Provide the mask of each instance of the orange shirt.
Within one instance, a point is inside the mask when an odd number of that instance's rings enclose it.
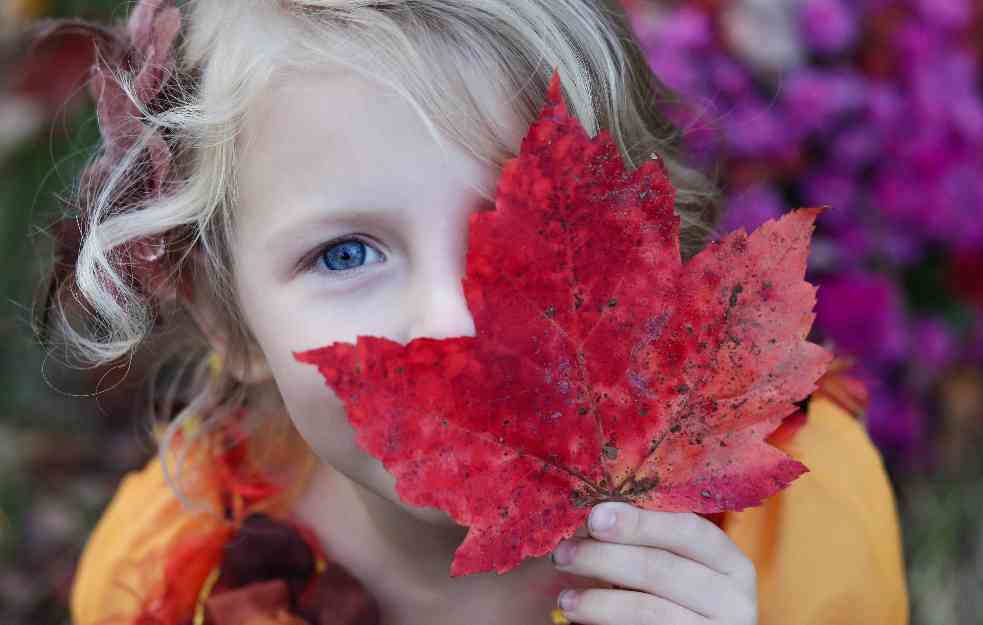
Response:
[[[720,526],[754,562],[758,573],[760,625],[908,625],[909,609],[900,536],[894,497],[881,458],[859,421],[828,399],[816,397],[809,401],[808,420],[789,440],[774,444],[803,463],[811,470],[758,507],[724,514]],[[148,588],[159,581],[160,572],[144,565],[162,552],[172,539],[215,525],[206,514],[187,512],[166,483],[159,460],[155,457],[141,470],[127,474],[89,539],[78,566],[71,599],[73,625],[101,625],[108,622],[130,625],[129,620],[112,617],[137,613]]]

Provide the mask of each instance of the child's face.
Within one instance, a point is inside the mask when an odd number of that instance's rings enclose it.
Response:
[[[357,445],[343,407],[314,367],[296,362],[291,354],[339,341],[354,342],[359,335],[384,336],[404,343],[416,337],[447,337],[474,334],[474,326],[462,292],[469,214],[495,207],[471,187],[483,188],[492,198],[498,172],[449,141],[446,158],[410,105],[394,92],[349,73],[338,73],[286,77],[262,96],[246,121],[240,170],[240,202],[236,210],[235,277],[245,317],[263,352],[294,423],[321,459],[364,486],[398,503],[393,478]],[[522,135],[513,115],[479,77],[474,86],[499,102],[500,121],[516,134],[511,139],[516,150]],[[413,510],[416,515],[439,522],[449,519],[435,510]]]

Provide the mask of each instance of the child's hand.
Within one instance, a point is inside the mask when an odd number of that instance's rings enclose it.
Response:
[[[591,538],[571,538],[561,543],[553,552],[553,561],[561,571],[609,582],[623,589],[594,588],[560,593],[560,606],[570,621],[587,625],[695,625],[700,624],[755,625],[757,621],[756,571],[753,564],[724,532],[711,522],[694,513],[674,513],[649,511],[624,503],[609,502],[593,508],[588,524]],[[605,517],[613,521],[603,530]]]

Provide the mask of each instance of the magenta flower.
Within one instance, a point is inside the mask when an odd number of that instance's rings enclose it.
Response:
[[[736,156],[780,156],[786,153],[795,141],[789,134],[788,127],[773,105],[752,97],[747,97],[727,112],[724,128],[728,144]]]
[[[742,227],[749,232],[757,228],[765,221],[779,217],[784,211],[784,205],[781,195],[773,188],[766,184],[759,184],[733,194],[727,200],[725,215],[720,230],[725,233]]]
[[[934,379],[955,360],[958,350],[955,337],[947,324],[936,318],[924,318],[913,323],[911,332],[912,354],[912,364],[922,371],[929,377]]]
[[[972,17],[973,5],[971,0],[914,0],[914,4],[917,8],[921,16],[935,26],[953,30],[967,27]]]
[[[800,189],[803,203],[810,206],[825,206],[829,207],[820,216],[819,221],[831,229],[842,230],[852,224],[857,224],[856,214],[860,193],[857,182],[851,174],[839,169],[824,169],[814,171],[803,178]]]
[[[976,311],[973,324],[970,335],[970,339],[966,348],[966,356],[970,361],[978,363],[983,362],[983,307]]]
[[[915,399],[903,392],[898,393],[896,389],[883,388],[883,386],[872,395],[870,407],[864,417],[868,433],[880,449],[892,452],[904,458],[914,458],[923,447],[926,434],[926,416],[923,408]]]
[[[700,149],[699,165],[720,168],[721,182],[742,191],[725,194],[726,212],[720,230],[750,227],[795,206],[827,206],[819,219],[809,261],[812,278],[819,284],[816,330],[834,343],[834,348],[855,355],[871,381],[888,380],[878,391],[867,423],[876,443],[907,461],[924,456],[927,433],[925,421],[939,376],[956,358],[983,367],[983,262],[983,40],[980,36],[980,3],[976,0],[800,0],[796,3],[767,5],[773,20],[751,19],[728,3],[634,3],[637,11],[649,7],[663,34],[644,43],[658,73],[664,73],[692,108],[676,116],[684,122],[686,147]],[[940,305],[976,311],[975,328],[964,337],[935,317],[908,321],[905,300],[910,296],[915,307]],[[937,264],[942,253],[948,279],[929,295],[924,288],[904,294],[902,276]],[[788,55],[760,52],[770,46]]]
[[[908,353],[908,340],[905,315],[896,285],[886,276],[858,271],[851,272],[830,276],[820,281],[816,311],[816,324],[825,336],[833,341],[836,347],[878,368],[899,365]]]
[[[850,72],[831,72],[809,69],[805,69],[792,75],[784,83],[782,99],[786,116],[786,131],[801,137],[827,129],[844,115],[861,110],[865,103],[865,80]]]
[[[814,50],[820,53],[836,53],[853,44],[857,37],[858,31],[857,19],[842,0],[804,0],[800,10],[800,31],[806,43]]]

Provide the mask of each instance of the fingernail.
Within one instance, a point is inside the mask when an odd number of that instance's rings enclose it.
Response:
[[[558,597],[558,606],[565,611],[571,611],[575,609],[579,595],[578,591],[572,590],[563,590]]]
[[[616,518],[614,512],[607,506],[597,506],[592,512],[589,519],[590,528],[594,531],[605,531],[610,529],[614,526]]]
[[[573,562],[575,550],[575,544],[570,541],[562,541],[552,553],[552,557],[554,564],[561,566],[565,566]]]

